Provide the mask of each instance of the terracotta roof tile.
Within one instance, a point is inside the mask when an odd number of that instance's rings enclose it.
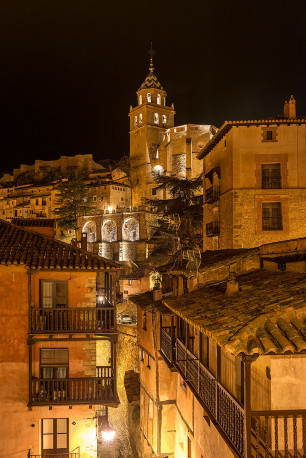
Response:
[[[87,269],[91,270],[106,269],[111,269],[115,270],[121,267],[114,262],[66,243],[50,238],[46,236],[2,220],[0,220],[0,264],[5,265],[23,265],[30,269],[43,269],[48,270],[56,269],[60,270],[71,269]]]
[[[226,282],[204,287],[190,293],[178,297],[164,298],[163,303],[171,310],[212,338],[227,351],[238,354],[243,352],[249,354],[258,353],[262,354],[273,353],[298,352],[306,350],[306,275],[292,272],[273,272],[262,269],[237,277],[241,290],[231,296],[225,295]]]
[[[55,219],[45,219],[41,218],[41,219],[21,218],[13,218],[11,222],[13,224],[18,226],[27,227],[50,227],[54,228],[55,226]]]

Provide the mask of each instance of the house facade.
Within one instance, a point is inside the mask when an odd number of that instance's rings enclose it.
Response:
[[[306,117],[296,115],[295,101],[291,95],[290,101],[285,103],[283,116],[256,120],[236,121],[226,121],[197,157],[203,159],[204,181],[204,232],[203,245],[204,249],[248,248],[275,241],[305,236],[306,220],[306,154]]]
[[[199,282],[188,281],[192,276],[189,272],[173,273],[174,294],[162,295],[161,291],[150,292],[129,298],[138,305],[138,331],[140,362],[140,429],[143,456],[203,457],[304,456],[306,452],[305,439],[306,412],[305,383],[306,367],[305,304],[305,264],[306,242],[304,238],[265,245],[253,250],[222,250],[205,255],[199,273]],[[180,288],[185,283],[188,288]]]
[[[0,268],[1,286],[0,300],[1,316],[1,380],[0,387],[1,409],[1,439],[3,456],[36,457],[51,455],[79,458],[96,457],[100,439],[99,417],[105,417],[106,408],[116,407],[119,402],[116,385],[116,272],[118,266],[114,263],[75,247],[1,220],[0,228],[1,264]]]

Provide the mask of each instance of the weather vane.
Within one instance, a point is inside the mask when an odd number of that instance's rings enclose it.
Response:
[[[151,46],[148,52],[148,53],[150,57],[150,64],[149,71],[152,72],[154,71],[153,61],[153,57],[156,52],[153,48],[152,46],[152,42],[151,41]]]

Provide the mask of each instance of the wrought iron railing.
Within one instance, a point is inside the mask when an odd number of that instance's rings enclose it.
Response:
[[[217,200],[219,200],[218,199],[220,195],[220,187],[218,186],[212,186],[206,190],[205,195],[205,202],[207,203],[211,203]]]
[[[56,454],[57,453],[47,454],[44,453],[43,455],[39,454],[31,454],[31,452],[29,450],[27,457],[30,458],[80,458],[80,452],[66,452],[68,453],[63,452]]]
[[[111,403],[116,401],[116,395],[114,383],[114,375],[113,368],[106,366],[97,366],[97,377],[70,378],[54,379],[44,379],[32,378],[31,385],[31,398],[28,405],[59,405],[82,404],[96,404]]]
[[[73,308],[67,307],[61,308],[32,308],[31,313],[31,333],[40,334],[51,332],[63,333],[92,332],[100,332],[98,331],[108,332],[115,331],[115,309],[112,307]]]
[[[262,189],[278,189],[282,188],[282,179],[280,175],[279,176],[271,177],[262,177]]]
[[[219,227],[219,223],[218,221],[214,221],[206,224],[206,235],[207,237],[211,237],[214,236],[219,235],[220,231]]]
[[[174,357],[172,362],[199,400],[200,399],[218,427],[231,445],[237,456],[243,457],[250,456],[258,458],[271,457],[306,457],[306,410],[270,411],[256,411],[250,412],[252,420],[251,440],[251,451],[245,451],[245,411],[243,405],[228,392],[225,388],[216,378],[183,343],[180,339],[172,339],[170,334],[161,327],[161,354],[170,361],[168,356],[174,350]],[[170,348],[171,342],[174,347]]]

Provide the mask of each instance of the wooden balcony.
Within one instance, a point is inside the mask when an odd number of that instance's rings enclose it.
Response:
[[[250,412],[252,420],[252,430],[248,433],[251,437],[251,450],[245,450],[246,439],[245,428],[245,408],[238,400],[234,398],[216,378],[180,340],[171,336],[171,327],[163,327],[161,330],[160,351],[167,363],[175,366],[198,400],[201,402],[224,439],[230,446],[238,457],[280,457],[301,457],[306,456],[306,410],[286,411],[268,411]]]
[[[76,452],[72,452],[55,454],[42,454],[44,455],[38,454],[31,454],[31,451],[29,451],[27,457],[28,458],[80,458],[80,451]]]
[[[63,333],[71,333],[114,332],[116,328],[115,313],[114,307],[73,308],[67,307],[61,308],[31,308],[31,314],[30,333],[34,334]]]
[[[54,379],[44,379],[32,378],[31,383],[31,396],[29,402],[29,406],[55,405],[90,404],[113,404],[118,403],[118,398],[115,385],[115,381],[113,368],[109,366],[99,366],[97,369],[97,377],[72,378]]]
[[[208,203],[212,203],[218,200],[220,195],[220,187],[218,186],[212,186],[206,190],[205,195],[205,202]]]

